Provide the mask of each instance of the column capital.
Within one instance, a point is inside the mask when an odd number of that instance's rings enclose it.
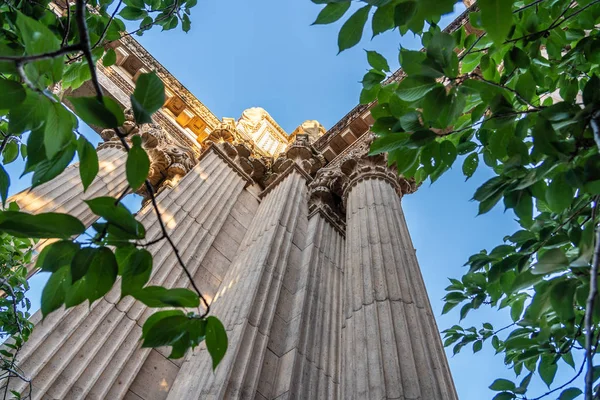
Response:
[[[235,131],[236,128],[227,123],[220,123],[218,127],[212,131],[206,139],[202,143],[202,148],[205,153],[209,148],[213,148],[219,151],[221,156],[226,156],[231,161],[234,168],[239,170],[243,176],[249,176],[255,182],[259,183],[263,180],[269,161],[256,153],[253,144],[243,140]]]
[[[293,170],[297,171],[310,183],[318,171],[325,165],[326,161],[324,157],[315,149],[311,142],[308,134],[303,133],[296,135],[295,139],[286,150],[278,156],[268,168],[263,183],[264,189],[263,194],[267,193],[287,176]]]
[[[321,169],[316,175],[312,182],[308,185],[309,189],[309,219],[314,215],[318,213],[322,215],[335,228],[343,235],[345,235],[346,226],[345,221],[345,212],[342,200],[343,188],[349,179],[337,168],[333,169]]]
[[[369,155],[370,146],[375,137],[373,134],[367,134],[355,148],[348,152],[338,164],[341,172],[347,177],[347,181],[344,186],[342,196],[345,200],[352,189],[358,183],[367,179],[376,179],[383,180],[392,185],[399,196],[406,194],[414,193],[417,190],[418,186],[413,178],[408,179],[398,174],[394,166],[388,166],[388,159],[386,154]]]
[[[142,139],[142,146],[148,154],[151,164],[148,179],[152,184],[155,194],[167,187],[172,187],[196,165],[198,161],[193,152],[176,142],[160,125],[153,123],[136,125],[132,110],[125,109],[125,121],[120,130],[127,135],[126,141],[131,145],[131,137],[138,134]],[[98,151],[107,148],[116,148],[125,151],[122,143],[113,129],[104,129],[100,134],[104,142],[98,145]],[[149,197],[144,185],[136,192],[145,197]]]

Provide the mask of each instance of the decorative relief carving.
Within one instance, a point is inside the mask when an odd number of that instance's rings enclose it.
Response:
[[[251,177],[257,183],[261,183],[269,162],[261,156],[255,153],[255,148],[253,144],[242,138],[235,128],[231,123],[225,122],[220,124],[217,128],[211,132],[202,145],[204,151],[213,146],[218,146],[221,151],[238,167],[247,175]]]
[[[172,187],[196,165],[197,161],[192,151],[175,143],[169,134],[159,124],[146,124],[139,126],[135,124],[132,109],[125,109],[125,116],[126,120],[120,130],[127,135],[127,142],[130,143],[131,136],[138,135],[142,137],[142,144],[150,159],[151,164],[148,178],[156,194],[168,187]],[[104,141],[98,146],[98,150],[105,148],[116,148],[125,150],[120,140],[113,129],[104,129],[100,134]],[[147,199],[149,195],[143,185],[137,192]]]
[[[308,184],[309,192],[309,218],[318,212],[324,217],[339,231],[345,235],[345,212],[342,199],[343,191],[348,179],[337,167],[333,169],[323,169],[319,170],[312,182]]]
[[[278,180],[280,176],[287,173],[287,170],[295,164],[298,165],[303,172],[310,177],[314,177],[318,170],[326,164],[325,158],[318,152],[313,147],[308,134],[297,134],[294,141],[287,149],[285,153],[281,153],[277,159],[273,163],[264,182],[266,188]]]

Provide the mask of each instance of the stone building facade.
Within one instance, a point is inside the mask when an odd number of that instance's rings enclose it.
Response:
[[[33,317],[36,328],[18,357],[20,369],[33,381],[33,399],[123,399],[132,400],[252,398],[261,399],[351,399],[457,400],[456,392],[401,206],[402,197],[417,190],[413,181],[398,176],[382,156],[368,156],[372,104],[357,106],[327,132],[317,121],[307,121],[288,135],[263,108],[247,109],[238,120],[216,117],[132,38],[126,37],[111,44],[118,56],[117,64],[107,69],[99,65],[100,81],[105,92],[126,108],[138,74],[155,70],[166,86],[167,100],[152,124],[136,128],[131,120],[125,124],[139,131],[152,162],[150,177],[168,229],[200,289],[210,301],[212,313],[224,322],[230,342],[225,358],[213,374],[210,357],[203,345],[180,360],[169,359],[167,349],[141,349],[141,327],[153,310],[130,297],[121,299],[118,284],[107,296],[93,304],[54,312],[42,322],[40,312]],[[118,140],[107,131],[98,131],[104,140],[98,147],[101,173],[83,196],[76,164],[53,181],[12,197],[27,212],[68,212],[90,226],[96,218],[81,200],[102,195],[118,196],[126,187],[124,168],[126,156]],[[149,246],[155,260],[150,284],[171,287],[188,287],[188,281],[165,241]],[[158,220],[147,204],[137,215],[146,227],[148,239],[159,235]],[[11,389],[26,393],[26,383],[12,379]],[[462,16],[447,29],[453,30],[466,23]],[[89,95],[92,89],[84,85],[74,95]],[[403,79],[402,71],[397,71],[389,80]]]

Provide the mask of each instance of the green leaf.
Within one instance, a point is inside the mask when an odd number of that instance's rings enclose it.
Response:
[[[558,248],[554,248],[546,251],[539,257],[537,262],[531,272],[536,275],[551,273],[556,271],[561,270],[567,267],[569,263],[568,259],[564,253],[564,251]]]
[[[55,178],[57,176],[61,174],[74,158],[75,154],[76,145],[71,142],[66,146],[52,159],[44,159],[34,165],[34,174],[32,178],[32,187],[36,187]],[[35,157],[30,153],[29,158]],[[39,138],[43,140],[43,135]]]
[[[80,135],[78,142],[77,152],[79,157],[79,170],[81,179],[85,192],[91,183],[92,183],[99,171],[99,164],[97,152],[92,144],[84,137]]]
[[[512,1],[500,0],[479,0],[477,3],[481,11],[481,22],[487,34],[492,38],[495,43],[500,44],[505,40],[512,26],[513,19],[512,14]]]
[[[73,129],[75,128],[77,121],[75,117],[60,103],[53,103],[49,108],[45,124],[44,143],[44,147],[46,151],[47,158],[50,159],[54,157],[70,142],[74,139]]]
[[[125,0],[124,2],[126,6],[130,6],[135,8],[144,9],[145,7],[145,5],[144,0]]]
[[[347,1],[348,2],[343,2],[329,3],[322,9],[317,18],[312,25],[325,24],[329,24],[334,22],[340,19],[346,12],[350,8],[351,2]]]
[[[84,225],[76,218],[68,214],[52,213],[43,213],[34,215],[17,211],[4,211],[0,213],[0,232],[8,233],[17,237],[28,238],[57,238],[66,239],[72,236],[82,234],[85,230]]]
[[[88,204],[93,213],[104,218],[107,222],[116,226],[140,239],[144,237],[145,233],[143,225],[139,222],[135,220],[135,218],[127,208],[120,203],[116,204],[117,200],[111,197],[100,197],[84,201]]]
[[[107,50],[102,60],[104,67],[109,67],[115,64],[117,60],[117,58],[115,50],[111,48]]]
[[[553,212],[559,213],[568,208],[573,200],[574,196],[574,189],[568,183],[566,179],[566,174],[562,173],[554,177],[546,192],[546,201],[548,205]]]
[[[133,21],[141,19],[147,16],[147,12],[145,10],[138,8],[130,6],[125,6],[119,13],[119,15],[123,18],[127,20]]]
[[[148,156],[145,151],[141,146],[141,138],[137,135],[133,137],[133,145],[128,154],[126,165],[126,174],[129,185],[134,190],[136,190],[142,186],[147,178],[150,168],[150,161]]]
[[[385,71],[389,72],[390,68],[387,61],[384,56],[383,56],[379,53],[375,51],[370,51],[366,50],[368,62],[374,69],[381,71]]]
[[[68,99],[74,106],[76,114],[84,121],[88,124],[104,128],[118,128],[124,123],[125,119],[124,115],[119,105],[113,100],[105,96],[102,103],[95,97],[69,97]]]
[[[27,91],[26,97],[19,107],[15,107],[10,110],[8,119],[9,121],[8,132],[16,134],[30,130],[34,130],[40,127],[45,122],[50,104],[52,103],[45,97],[31,91]]]
[[[582,94],[585,107],[592,106],[600,104],[600,78],[594,74],[589,80],[585,86]]]
[[[60,49],[60,42],[57,37],[44,23],[28,17],[18,12],[16,20],[16,24],[21,34],[20,37],[23,41],[27,55],[38,55]],[[62,78],[63,64],[63,56],[29,63],[25,66],[25,70],[30,79],[34,80],[38,87],[46,87],[50,83],[57,82]],[[39,80],[43,76],[47,76],[52,81]]]
[[[150,307],[185,307],[194,308],[199,306],[200,302],[198,295],[190,290],[181,288],[169,289],[157,286],[149,286],[131,293],[133,297]]]
[[[118,248],[115,253],[121,276],[122,274],[121,291],[122,298],[139,290],[147,283],[150,278],[152,267],[152,256],[146,249],[138,249],[132,246]]]
[[[436,139],[437,135],[433,131],[429,130],[420,130],[415,132],[409,136],[409,140],[406,145],[410,148],[417,148],[422,147],[432,142]]]
[[[165,96],[164,85],[155,72],[141,74],[136,82],[136,87],[133,94],[131,96],[131,101],[135,119],[138,124],[152,123],[152,114],[161,108],[165,101]]]
[[[177,315],[169,315],[167,316],[161,316],[162,318],[153,321],[150,327],[146,329],[146,332],[142,346],[145,348],[152,347],[169,346],[176,342],[187,333],[187,327],[189,319],[187,316]]]
[[[397,92],[398,97],[404,101],[411,102],[421,99],[434,88],[438,85],[435,79],[431,78],[416,76],[409,76],[400,82]]]
[[[583,393],[581,389],[572,387],[573,388],[564,389],[566,390],[562,391],[558,399],[559,400],[571,400],[575,399]]]
[[[216,368],[224,356],[228,346],[227,334],[223,325],[217,317],[209,316],[206,320],[206,343],[207,349],[211,356],[213,363],[213,370]]]
[[[61,307],[65,300],[66,292],[70,285],[70,270],[68,266],[64,266],[51,275],[42,292],[41,301],[41,310],[44,318],[49,314]]]
[[[36,269],[47,272],[55,272],[59,269],[65,266],[70,266],[74,256],[79,249],[79,244],[68,240],[55,242],[45,247],[44,248],[38,257],[36,263]]]
[[[0,79],[0,109],[10,109],[20,105],[24,101],[26,97],[26,92],[22,84],[18,83],[18,82],[6,79]]]
[[[9,175],[6,171],[3,166],[0,165],[0,196],[2,200],[2,205],[4,208],[6,201],[8,197],[8,192],[10,185],[10,177]]]
[[[542,379],[546,384],[549,389],[554,380],[558,367],[554,360],[554,356],[547,356],[542,356],[542,360],[539,365],[538,371]]]
[[[574,297],[577,286],[574,281],[565,279],[560,281],[551,288],[550,300],[553,308],[564,323],[565,322],[571,321],[575,318],[574,303]]]
[[[147,319],[143,326],[142,331],[142,338],[145,338],[148,333],[154,324],[163,319],[167,317],[176,316],[186,316],[181,310],[166,310],[164,311],[160,311],[153,314]]]
[[[98,248],[86,247],[78,250],[73,257],[71,263],[71,282],[74,283],[85,276],[92,264],[100,249]]]
[[[344,24],[340,30],[338,38],[338,43],[339,53],[358,44],[362,37],[364,26],[367,20],[371,6],[369,5],[361,8],[354,13]]]
[[[492,400],[511,400],[516,398],[516,396],[514,393],[506,392],[503,392],[496,394]]]
[[[2,152],[3,160],[3,164],[9,164],[16,160],[18,156],[19,152],[19,146],[16,140],[17,139],[12,138],[10,139],[9,139],[5,146],[3,151]]]
[[[370,155],[375,155],[395,150],[403,146],[409,138],[410,134],[405,133],[401,132],[395,132],[397,133],[392,133],[376,138],[371,145]]]
[[[97,251],[85,276],[87,297],[89,301],[90,305],[96,300],[104,296],[113,286],[116,280],[118,272],[118,266],[113,252],[108,247],[100,247]]]
[[[494,391],[513,391],[516,387],[516,386],[512,381],[505,379],[496,379],[488,388]]]
[[[404,1],[396,5],[394,12],[394,25],[398,27],[402,27],[408,24],[415,14],[417,10],[417,5],[415,1],[410,0],[408,1]]]
[[[462,168],[463,173],[466,177],[468,179],[473,176],[477,168],[479,163],[479,159],[478,154],[474,152],[465,158]]]
[[[373,15],[372,20],[372,25],[373,37],[374,37],[386,31],[394,28],[394,3],[382,7],[378,7]]]
[[[182,20],[182,30],[187,33],[191,28],[191,21],[186,13],[185,15],[184,13]]]

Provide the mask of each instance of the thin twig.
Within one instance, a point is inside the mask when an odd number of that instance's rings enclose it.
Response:
[[[90,47],[89,35],[85,18],[86,8],[86,0],[77,0],[76,3],[75,17],[79,32],[80,42],[80,47],[87,62],[91,73],[91,78],[96,94],[97,99],[101,102],[103,102],[103,94],[102,89],[99,83],[95,66]]]
[[[70,14],[70,7],[69,0],[67,0],[66,3],[66,7],[67,15],[66,13],[67,19],[66,24],[66,28],[61,45],[61,47],[64,47],[67,43],[70,32],[71,19]]]
[[[98,39],[95,43],[91,48],[94,49],[103,41],[110,26],[116,15],[119,10],[119,9],[122,4],[123,0],[119,0],[119,1],[115,9],[109,19],[102,33]]]
[[[82,50],[81,45],[79,44],[72,45],[66,46],[54,51],[40,54],[36,55],[24,56],[0,56],[0,61],[12,61],[23,64],[25,63],[43,60],[55,58],[73,52]]]
[[[585,365],[586,365],[586,361],[585,358],[578,372],[574,377],[564,384],[554,389],[549,391],[538,397],[528,400],[539,400],[566,387],[576,380],[582,373]]]

